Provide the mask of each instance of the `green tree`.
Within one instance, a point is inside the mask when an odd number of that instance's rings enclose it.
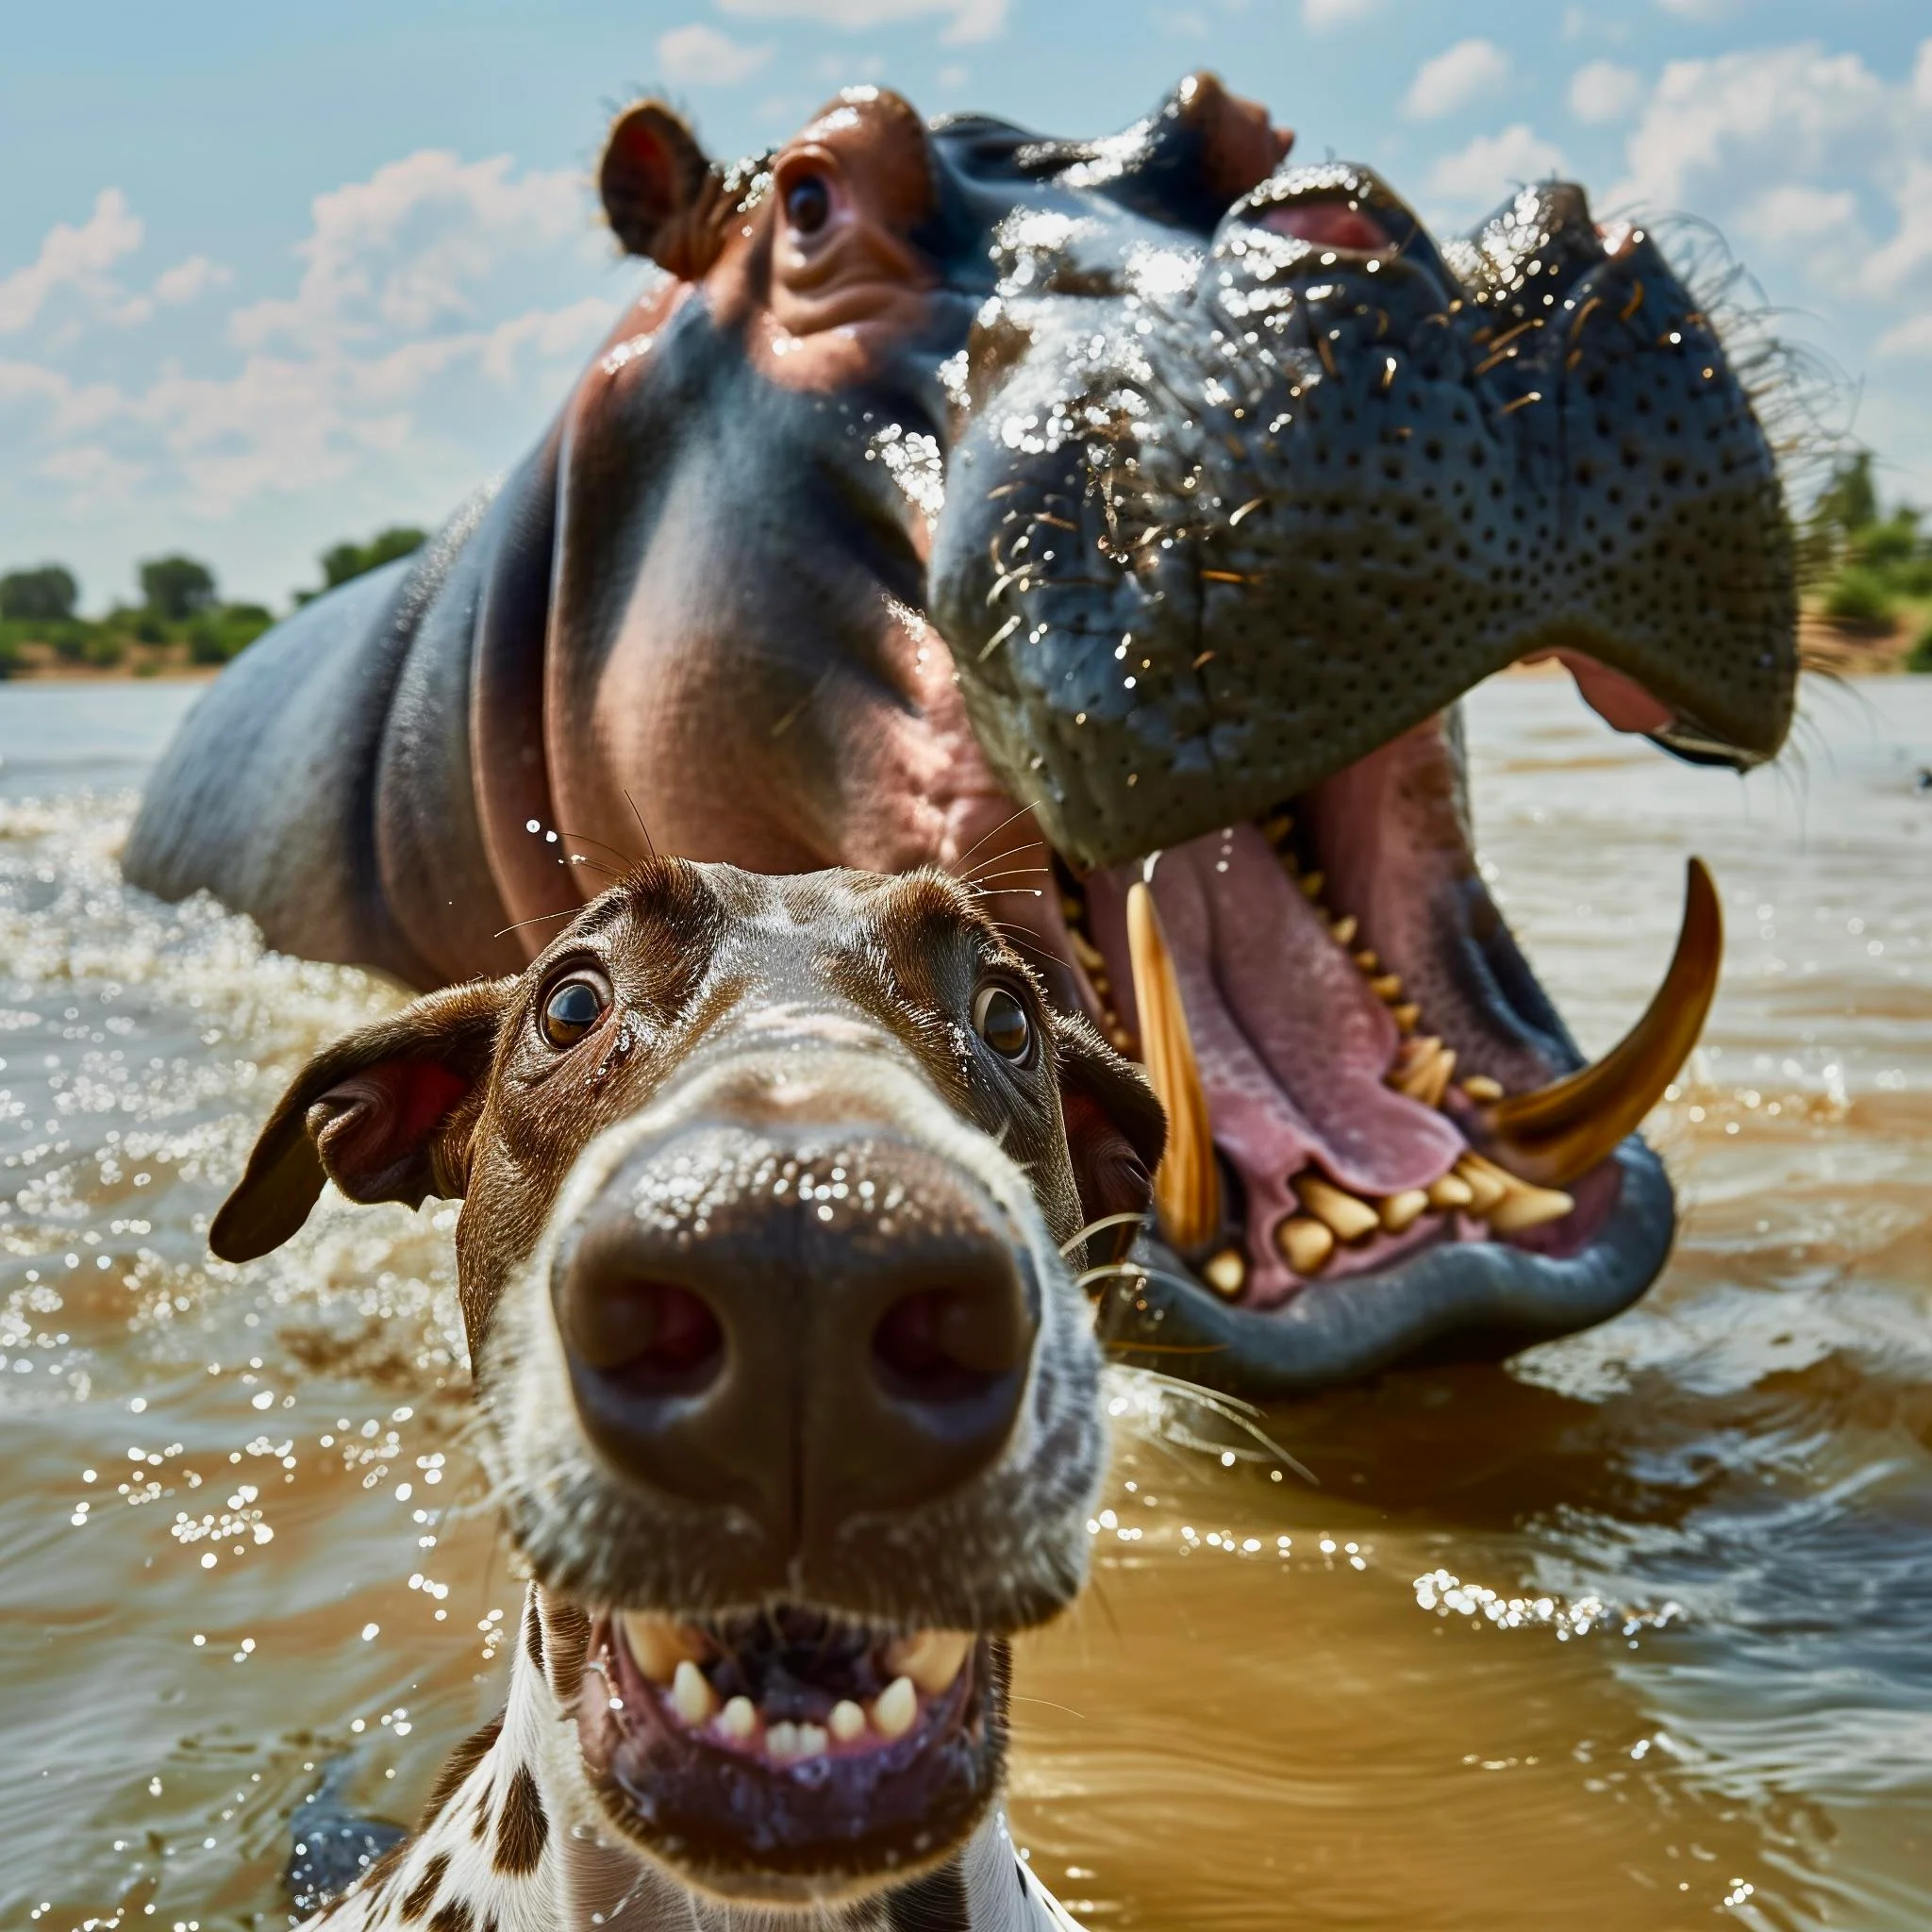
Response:
[[[376,534],[366,545],[345,541],[323,554],[319,560],[325,576],[325,589],[331,589],[419,549],[425,541],[425,532],[411,526],[392,526]]]
[[[146,608],[162,620],[180,622],[212,607],[216,601],[216,581],[212,570],[204,563],[180,554],[144,561],[140,567],[139,577]]]
[[[79,589],[73,575],[59,564],[48,563],[38,567],[14,571],[0,577],[0,619],[36,621],[60,621],[72,618]]]

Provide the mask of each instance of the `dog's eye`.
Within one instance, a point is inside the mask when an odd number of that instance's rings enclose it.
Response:
[[[1024,1003],[1009,988],[995,983],[982,988],[975,996],[973,1011],[974,1028],[995,1052],[1014,1063],[1025,1062],[1033,1043],[1033,1028]]]
[[[815,234],[824,225],[830,211],[830,192],[823,177],[814,174],[803,174],[787,188],[785,194],[785,211],[790,225],[800,235]]]
[[[541,1018],[544,1036],[552,1045],[560,1049],[575,1045],[594,1027],[611,1003],[611,989],[602,975],[580,971],[555,985],[546,996]]]

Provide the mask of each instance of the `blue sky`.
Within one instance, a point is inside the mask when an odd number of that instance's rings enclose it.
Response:
[[[1370,161],[1435,223],[1460,226],[1501,200],[1513,182],[1556,172],[1586,183],[1597,208],[1688,209],[1718,223],[1797,338],[1824,348],[1846,377],[1855,430],[1879,452],[1890,489],[1932,505],[1932,10],[1924,0],[1626,0],[1624,5],[1409,4],[1409,0],[334,0],[329,8],[102,1],[10,8],[0,93],[0,567],[55,557],[75,568],[90,609],[129,593],[135,559],[175,547],[210,558],[227,593],[284,605],[325,544],[396,521],[433,523],[538,435],[587,350],[640,278],[602,233],[588,178],[608,113],[641,92],[668,92],[721,157],[782,140],[841,84],[888,82],[928,113],[974,106],[1059,133],[1124,125],[1193,66],[1209,66],[1299,131],[1298,155]]]

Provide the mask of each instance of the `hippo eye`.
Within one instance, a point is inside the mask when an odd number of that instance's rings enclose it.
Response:
[[[804,174],[797,178],[786,189],[785,208],[789,224],[798,234],[808,235],[817,232],[824,225],[830,211],[830,193],[823,177],[814,174]]]
[[[1022,1065],[1030,1058],[1034,1030],[1022,999],[1005,985],[993,984],[982,988],[975,996],[973,1010],[974,1028],[990,1046],[1004,1058]]]
[[[557,1049],[572,1047],[591,1032],[612,1002],[610,984],[600,974],[579,970],[554,986],[545,997],[541,1023],[545,1039]]]

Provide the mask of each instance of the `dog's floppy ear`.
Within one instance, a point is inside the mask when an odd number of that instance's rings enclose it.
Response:
[[[1143,1214],[1151,1203],[1153,1179],[1165,1144],[1167,1126],[1164,1111],[1141,1069],[1112,1050],[1086,1019],[1055,1015],[1056,1057],[1066,1137],[1085,1225],[1116,1214]],[[1116,1259],[1126,1252],[1136,1231],[1132,1223],[1119,1223],[1095,1236],[1100,1251]]]
[[[708,270],[722,247],[726,214],[722,177],[684,122],[673,109],[658,101],[645,100],[624,110],[611,125],[599,170],[599,192],[610,227],[626,253],[648,257],[679,279],[692,280]]]
[[[257,1141],[242,1177],[212,1222],[208,1244],[217,1257],[238,1263],[275,1249],[301,1228],[327,1179],[358,1202],[400,1201],[414,1208],[427,1195],[458,1196],[466,1186],[470,1138],[504,1011],[518,981],[508,978],[463,985],[418,999],[394,1016],[353,1032],[315,1056],[284,1095]]]

